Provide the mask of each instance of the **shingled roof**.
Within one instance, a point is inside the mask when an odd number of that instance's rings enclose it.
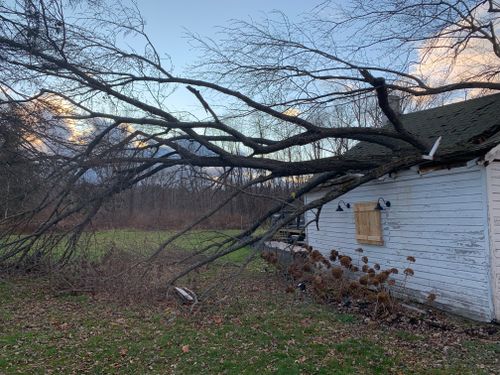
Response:
[[[432,145],[438,137],[443,136],[436,156],[442,159],[453,159],[455,155],[466,154],[472,156],[484,154],[493,147],[500,143],[500,93],[451,104],[431,109],[400,115],[406,130]],[[388,142],[398,150],[394,151],[387,147],[365,141],[360,142],[344,155],[350,158],[368,159],[373,158],[390,161],[390,160],[416,151],[406,143],[398,140],[392,140]],[[385,128],[391,129],[393,125],[387,124]]]

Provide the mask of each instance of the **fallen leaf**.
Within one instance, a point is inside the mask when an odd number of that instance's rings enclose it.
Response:
[[[306,319],[302,319],[300,322],[303,327],[309,327],[311,323],[311,320],[308,318],[304,318]]]

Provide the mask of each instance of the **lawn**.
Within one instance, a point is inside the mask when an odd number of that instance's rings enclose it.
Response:
[[[98,256],[101,255],[112,246],[147,254],[155,250],[162,243],[176,232],[166,231],[153,231],[127,230],[121,229],[96,232],[90,236],[90,250]],[[238,234],[239,230],[224,230],[220,231],[202,230],[197,230],[182,236],[174,241],[171,247],[175,247],[189,251],[198,250],[206,246],[210,243],[218,242],[227,238]],[[250,254],[251,250],[247,247],[227,255],[224,260],[229,261],[240,262],[247,258]]]
[[[340,313],[333,307],[315,304],[299,293],[286,293],[284,284],[259,259],[230,286],[221,286],[216,297],[193,316],[185,306],[174,304],[135,305],[122,303],[97,295],[62,295],[51,290],[49,280],[41,278],[16,277],[0,281],[0,374],[48,373],[185,374],[217,373],[234,374],[274,373],[281,374],[500,374],[500,349],[499,336],[469,334],[467,328],[481,329],[482,325],[455,319],[455,329],[421,327],[403,328],[376,323],[361,316]],[[145,233],[121,231],[114,234],[102,233],[96,238],[101,245],[108,240],[132,247],[161,241],[165,233]],[[199,234],[184,240],[185,246],[208,239]]]

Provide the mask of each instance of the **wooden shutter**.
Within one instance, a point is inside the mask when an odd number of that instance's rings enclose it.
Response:
[[[376,245],[383,245],[382,227],[381,220],[381,210],[374,210],[378,202],[363,202],[354,204],[354,208],[356,231],[356,240],[360,243]]]

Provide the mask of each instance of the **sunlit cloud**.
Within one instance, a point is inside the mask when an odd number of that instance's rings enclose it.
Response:
[[[136,135],[131,139],[131,143],[134,148],[141,149],[148,148],[149,144],[148,143],[145,139],[140,139],[142,138],[137,135]],[[127,123],[123,123],[118,127],[125,137],[129,136],[137,132],[137,129],[131,124]]]
[[[4,105],[12,111],[23,122],[22,136],[26,145],[38,151],[48,153],[66,153],[71,148],[84,145],[89,136],[93,130],[89,125],[72,117],[78,114],[77,108],[67,101],[53,94],[46,94],[31,101],[23,102],[14,106]]]
[[[500,82],[500,76],[498,75],[499,67],[499,58],[495,54],[491,43],[485,39],[473,38],[469,39],[466,46],[462,45],[465,48],[456,48],[457,39],[448,37],[438,37],[424,43],[418,51],[418,59],[419,63],[412,66],[410,72],[425,81],[431,86],[435,86],[466,81],[481,81]],[[479,19],[488,17],[487,6],[486,6],[477,9],[475,17]],[[468,91],[470,97],[476,96],[484,92],[484,90],[478,89]],[[495,26],[495,33],[500,34],[500,26],[497,22]],[[445,35],[448,30],[444,30],[442,34]]]
[[[49,94],[41,98],[40,101],[51,114],[54,118],[59,118],[68,131],[67,141],[78,144],[84,143],[84,139],[93,131],[89,126],[78,121],[71,117],[75,116],[77,111],[73,104],[56,95]]]
[[[299,116],[301,113],[299,109],[295,108],[290,108],[284,111],[283,110],[283,114],[290,116],[295,117]]]

